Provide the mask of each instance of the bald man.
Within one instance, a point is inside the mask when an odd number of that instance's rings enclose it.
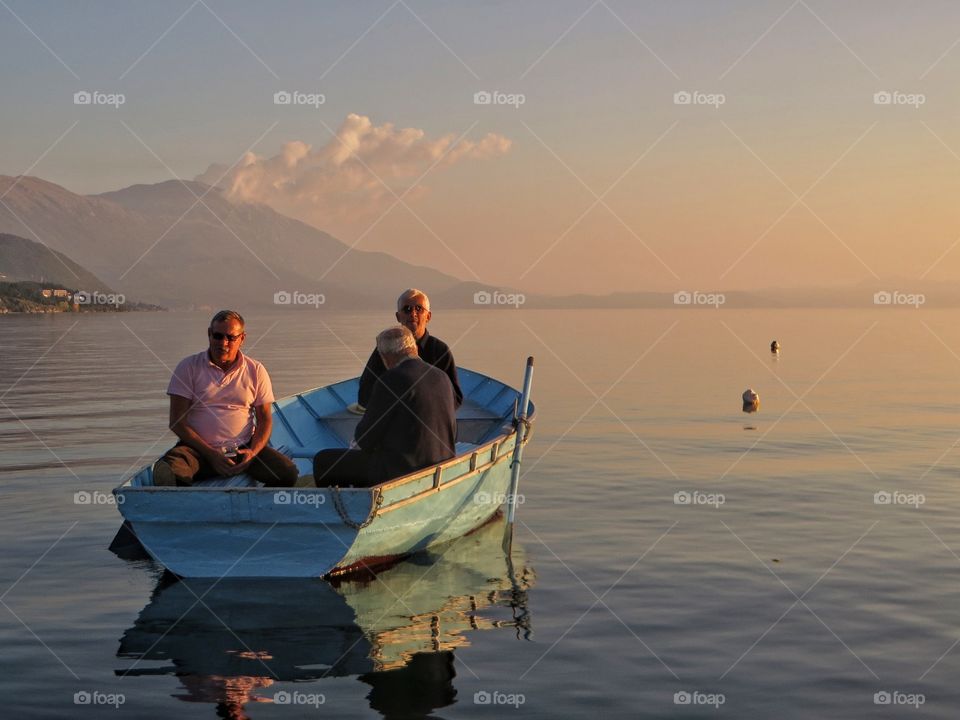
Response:
[[[342,486],[369,487],[442,462],[455,456],[456,413],[452,386],[444,373],[419,358],[414,338],[407,326],[395,326],[380,333],[377,338],[377,349],[387,370],[375,385],[366,411],[355,430],[355,449],[323,449],[314,458],[314,480],[318,487]]]

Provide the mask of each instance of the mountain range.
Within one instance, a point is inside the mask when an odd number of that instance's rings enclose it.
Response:
[[[231,203],[216,189],[198,182],[169,181],[151,185],[137,185],[100,195],[82,196],[40,178],[0,176],[0,230],[39,242],[76,260],[106,285],[133,298],[173,308],[272,305],[276,296],[297,299],[297,293],[322,296],[326,307],[379,308],[393,304],[399,291],[406,287],[429,288],[432,294],[445,294],[460,285],[458,278],[381,253],[353,249],[326,233],[260,205]]]
[[[378,309],[391,306],[402,289],[416,286],[429,292],[434,306],[447,308],[512,307],[555,309],[604,308],[685,308],[704,311],[712,307],[874,307],[887,295],[890,305],[960,307],[960,287],[953,283],[877,280],[846,287],[808,288],[776,288],[730,291],[687,288],[676,292],[614,292],[607,295],[520,295],[516,290],[468,281],[382,253],[356,249],[323,231],[277,212],[265,205],[230,202],[215,188],[202,183],[173,180],[150,185],[142,184],[97,195],[79,195],[38,177],[0,175],[0,232],[20,237],[0,245],[0,274],[14,279],[58,281],[68,287],[105,291],[109,287],[131,299],[175,309],[264,306],[301,303],[313,308],[320,298],[325,308]],[[48,249],[42,258],[21,239],[42,243]],[[688,295],[687,304],[674,297]]]

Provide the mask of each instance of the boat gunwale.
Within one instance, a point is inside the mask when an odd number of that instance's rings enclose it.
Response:
[[[372,519],[392,510],[405,506],[488,470],[503,459],[506,453],[500,453],[500,449],[509,438],[518,434],[515,423],[512,429],[501,433],[469,451],[444,461],[383,482],[368,488],[336,487],[337,492],[362,493],[370,492],[373,496],[375,505]],[[115,496],[119,491],[170,492],[196,491],[205,492],[227,492],[242,493],[331,491],[336,486],[322,487],[300,487],[280,488],[276,487],[196,486],[132,486],[132,481],[148,466],[144,467],[111,491]],[[377,503],[377,497],[383,498],[384,492],[394,490],[412,482],[420,481],[431,474],[437,478],[432,486],[420,492],[384,506]],[[354,378],[308,389],[277,400],[273,404],[278,406],[281,401],[287,400],[290,404],[301,403],[314,410],[305,397],[319,390],[328,390],[342,403],[344,411],[348,407],[341,394],[331,388],[352,383]],[[466,472],[444,483],[439,481],[444,470],[468,459],[471,465]],[[506,383],[490,376],[473,370],[469,371],[482,379],[480,384],[492,382],[502,386],[497,396],[505,390],[518,392]],[[492,459],[481,465],[478,461],[481,453],[490,453]],[[526,417],[526,422],[534,422],[536,408],[531,404],[532,412]],[[503,415],[490,420],[508,421],[508,416]],[[529,441],[529,432],[523,442],[524,446]],[[283,423],[288,424],[280,411]],[[315,410],[309,414],[315,416]]]
[[[431,494],[439,493],[445,489],[456,485],[463,481],[482,474],[500,462],[508,456],[509,452],[499,453],[483,465],[476,464],[466,472],[446,482],[442,482],[413,495],[389,504],[378,507],[373,516],[378,517],[389,512],[421,500]],[[495,440],[490,443],[491,446],[497,444],[499,449],[505,443]],[[443,465],[432,466],[434,471],[442,471]],[[481,448],[473,452],[470,457],[473,463],[473,457],[480,453]],[[383,487],[389,483],[385,483],[374,487],[383,491]],[[469,456],[465,454],[459,457],[459,463]],[[501,437],[506,438],[517,433],[514,432]],[[448,465],[454,461],[447,461]]]
[[[377,509],[377,515],[430,493],[437,492],[478,473],[487,470],[505,457],[506,453],[499,453],[500,447],[512,436],[516,436],[516,428],[509,432],[502,433],[486,443],[469,451],[442,462],[375,485],[368,488],[338,487],[339,492],[349,492],[354,493],[391,490],[435,474],[470,459],[472,467],[461,475],[443,483],[436,484],[421,492]],[[205,492],[231,492],[244,493],[329,491],[336,486],[314,487],[245,487],[223,486],[135,486],[129,485],[142,470],[133,475],[112,491],[115,495],[118,491],[171,492],[196,491]],[[498,450],[496,457],[481,465],[473,458],[478,458],[483,453],[492,453],[495,444]],[[523,440],[525,445],[529,436]]]

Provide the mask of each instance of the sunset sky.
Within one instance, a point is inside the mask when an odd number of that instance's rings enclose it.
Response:
[[[365,250],[379,250],[471,280],[481,279],[530,292],[672,291],[946,281],[960,277],[960,88],[960,4],[948,1],[675,1],[351,2],[55,2],[1,1],[0,6],[0,127],[0,175],[36,175],[83,194],[178,178],[221,182],[235,199],[265,202]],[[75,105],[74,92],[123,93],[123,105]],[[279,91],[323,95],[323,104],[274,104]],[[475,93],[487,91],[515,104],[476,104]]]

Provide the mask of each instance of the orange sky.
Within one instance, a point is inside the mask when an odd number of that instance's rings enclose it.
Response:
[[[735,289],[880,282],[950,281],[960,275],[960,220],[955,199],[960,171],[960,97],[952,81],[960,69],[960,5],[931,0],[919,11],[900,2],[656,2],[589,4],[568,1],[459,7],[405,6],[276,9],[237,6],[219,22],[200,6],[167,32],[178,14],[158,8],[136,25],[120,10],[109,18],[21,6],[22,23],[0,27],[0,72],[9,94],[0,116],[6,130],[0,144],[3,174],[29,172],[79,192],[97,192],[175,177],[212,179],[245,156],[269,183],[247,195],[314,224],[360,249],[380,250],[457,275],[533,292],[605,292],[617,290]],[[84,88],[126,93],[120,108],[74,106],[71,94]],[[286,90],[323,94],[322,105],[276,105],[274,94]],[[476,104],[475,92],[523,94],[523,104]],[[352,117],[365,121],[362,132],[343,134]],[[691,104],[678,104],[676,93],[698,92]]]

